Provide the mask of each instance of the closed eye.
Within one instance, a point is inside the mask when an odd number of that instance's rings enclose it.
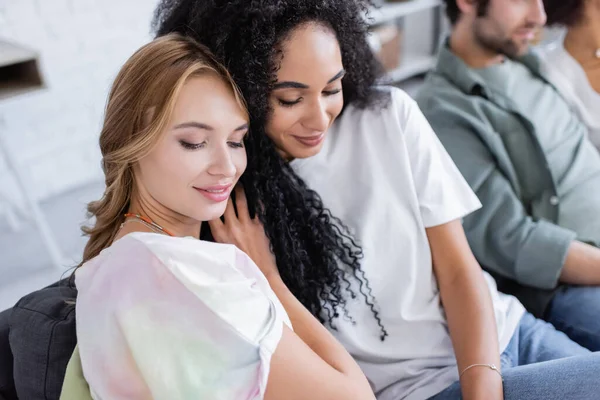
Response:
[[[334,89],[336,90],[327,91],[323,91],[323,94],[326,96],[331,96],[337,94],[341,92],[341,89]]]
[[[187,150],[196,150],[204,147],[206,143],[207,142],[197,143],[191,143],[181,140],[179,141],[182,147]]]
[[[301,97],[296,100],[292,101],[287,101],[282,99],[278,99],[280,105],[284,106],[285,107],[290,107],[299,103],[302,99],[302,97]]]
[[[231,148],[236,148],[234,149],[240,148],[244,148],[244,144],[243,141],[241,142],[228,142],[228,143]]]

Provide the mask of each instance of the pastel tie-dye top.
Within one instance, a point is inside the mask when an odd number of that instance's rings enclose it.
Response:
[[[85,264],[76,272],[76,284],[79,292],[76,307],[77,337],[83,373],[94,399],[233,399],[263,399],[269,372],[270,359],[281,337],[284,323],[291,327],[287,314],[270,288],[265,277],[247,255],[234,246],[201,241],[193,238],[177,238],[151,233],[131,233],[115,242],[98,256]]]

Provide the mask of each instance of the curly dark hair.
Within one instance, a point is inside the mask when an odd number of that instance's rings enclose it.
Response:
[[[207,46],[228,69],[246,99],[251,117],[250,132],[247,141],[248,167],[241,180],[246,190],[251,213],[256,211],[264,226],[272,247],[282,279],[294,294],[322,323],[327,322],[335,330],[334,320],[342,312],[345,318],[353,319],[347,312],[347,297],[355,298],[352,281],[358,284],[358,290],[371,310],[381,332],[381,341],[387,336],[372,295],[369,283],[360,265],[362,250],[352,237],[348,228],[325,208],[319,195],[308,187],[277,152],[274,144],[265,132],[265,125],[272,111],[268,99],[273,86],[281,57],[281,45],[295,28],[305,23],[314,22],[329,28],[335,33],[339,43],[346,74],[342,81],[345,107],[350,103],[362,109],[387,101],[373,87],[383,71],[370,49],[366,39],[368,25],[363,16],[372,5],[370,1],[358,0],[162,0],[155,12],[153,28],[159,36],[174,32],[189,35]]]
[[[584,15],[585,5],[585,0],[543,0],[547,18],[547,25],[558,25],[571,26],[575,25],[581,21]]]
[[[456,24],[460,17],[461,13],[458,7],[456,0],[444,0],[445,5],[446,13],[452,25]],[[477,15],[481,17],[486,15],[489,6],[490,0],[477,0],[478,6],[478,13]]]

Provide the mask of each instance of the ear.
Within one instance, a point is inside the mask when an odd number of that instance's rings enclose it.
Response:
[[[457,6],[463,16],[467,16],[468,18],[472,18],[476,17],[478,10],[479,4],[481,0],[456,0]]]

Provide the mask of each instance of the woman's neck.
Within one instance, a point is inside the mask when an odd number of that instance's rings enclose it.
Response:
[[[600,48],[600,7],[590,4],[585,11],[585,18],[578,24],[568,29],[564,41],[565,49],[576,59],[581,62],[588,61],[597,58],[596,53]]]
[[[564,46],[566,51],[580,64],[586,75],[589,83],[591,87],[595,92],[600,93],[600,7],[590,3],[586,9],[586,17],[580,24],[568,30],[564,40]]]
[[[128,230],[147,231],[152,231],[158,233],[163,233],[168,232],[174,236],[181,237],[191,236],[199,239],[201,222],[196,221],[185,217],[163,207],[158,206],[154,206],[145,202],[132,201],[128,213],[134,214],[145,217],[149,219],[161,228],[154,227],[148,224],[144,225],[142,221],[137,223],[135,228],[132,223]],[[165,229],[162,232],[160,228]]]

